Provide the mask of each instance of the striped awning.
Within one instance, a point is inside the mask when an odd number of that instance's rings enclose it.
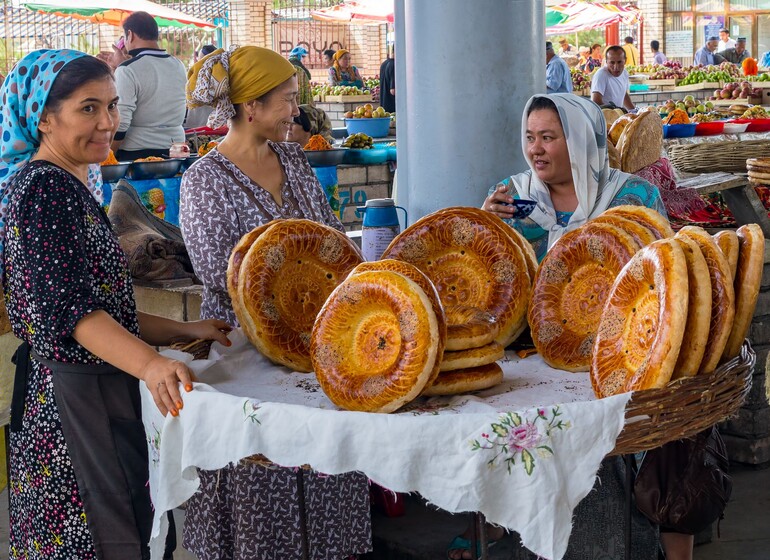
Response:
[[[580,31],[604,27],[616,23],[621,23],[628,26],[634,26],[642,21],[642,13],[638,8],[617,6],[610,4],[598,4],[579,1],[573,1],[567,3],[551,6],[551,10],[565,14],[567,18],[561,23],[546,28],[546,35],[566,35]]]

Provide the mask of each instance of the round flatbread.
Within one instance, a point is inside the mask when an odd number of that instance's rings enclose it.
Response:
[[[443,372],[480,366],[495,362],[503,358],[505,354],[505,350],[503,346],[496,342],[491,342],[490,344],[477,348],[473,348],[461,351],[445,352],[442,360],[440,364],[440,371]]]
[[[332,292],[319,314],[312,331],[310,346],[313,367],[322,390],[335,405],[347,410],[374,412],[391,412],[417,397],[427,385],[436,363],[439,340],[438,323],[429,298],[417,283],[398,273],[390,271],[369,271],[350,276]]]
[[[228,266],[226,275],[227,289],[231,299],[234,308],[241,305],[238,295],[238,281],[242,262],[255,240],[270,227],[282,219],[278,219],[266,223],[256,227],[249,232],[243,235],[232,251],[228,262]]]
[[[733,284],[728,262],[716,242],[704,229],[694,226],[686,226],[679,231],[678,235],[688,237],[697,243],[708,265],[712,296],[711,317],[709,331],[709,337],[703,359],[697,374],[710,374],[717,366],[723,353],[732,328],[735,311],[735,300]]]
[[[424,291],[431,303],[438,323],[439,339],[436,351],[437,359],[428,382],[428,386],[439,373],[439,364],[443,355],[447,337],[447,322],[445,313],[434,285],[421,271],[411,264],[393,259],[385,259],[377,261],[360,263],[350,274],[353,275],[368,271],[392,271],[403,275],[416,283]]]
[[[657,241],[640,250],[623,269],[614,284],[601,318],[591,361],[591,381],[596,397],[601,398],[624,392],[665,386],[672,376],[679,352],[687,319],[688,281],[686,260],[679,243],[672,239]]]
[[[750,327],[760,288],[764,265],[765,247],[765,240],[761,227],[757,224],[748,224],[738,228],[736,233],[740,243],[740,249],[737,269],[734,286],[735,290],[735,315],[732,329],[723,354],[723,360],[728,360],[738,355],[741,347]]]
[[[770,172],[770,158],[750,158],[746,160],[747,168],[754,168],[762,172]]]
[[[675,236],[675,240],[679,243],[686,260],[688,277],[688,297],[687,320],[684,334],[678,358],[673,372],[672,379],[695,376],[698,372],[704,355],[708,339],[710,326],[712,294],[708,266],[704,257],[697,243],[686,236]]]
[[[245,334],[256,348],[273,362],[300,371],[312,371],[309,347],[310,335],[316,316],[329,295],[336,287],[362,259],[357,247],[342,233],[328,226],[304,219],[287,219],[275,223],[264,231],[252,244],[241,264],[237,289],[240,305],[234,308]]]
[[[621,160],[620,153],[617,149],[611,142],[607,142],[607,146],[609,162],[609,167],[616,169],[621,169]]]
[[[658,113],[654,111],[643,111],[637,117],[625,127],[616,145],[620,154],[621,170],[627,173],[635,173],[641,169],[653,164],[660,158],[663,147],[663,134],[662,121]]]
[[[449,351],[458,351],[485,346],[494,341],[498,337],[500,325],[491,313],[475,307],[459,305],[450,305],[445,308],[447,319],[447,339],[445,349]]]
[[[530,291],[530,283],[525,255],[509,234],[510,228],[496,216],[475,208],[458,207],[433,213],[420,219],[397,236],[383,254],[383,258],[392,258],[409,262],[425,273],[435,286],[443,306],[460,305],[475,307],[491,313],[501,327],[496,342],[506,345],[513,341],[526,326],[526,309]]]
[[[734,282],[737,269],[739,254],[739,240],[735,231],[731,230],[724,230],[717,233],[713,236],[715,241],[727,260],[732,277],[733,282]]]
[[[637,118],[637,115],[632,113],[628,113],[616,119],[610,128],[608,134],[608,140],[617,147],[620,138],[624,130],[633,120]]]
[[[502,369],[497,363],[491,363],[487,365],[441,373],[433,384],[424,390],[423,396],[441,396],[461,394],[487,389],[495,386],[502,382],[504,376]]]
[[[618,109],[603,108],[602,112],[605,118],[607,130],[608,133],[612,125],[617,119],[625,114],[622,110]]]
[[[619,215],[643,225],[650,229],[657,239],[673,237],[674,233],[667,218],[654,210],[643,206],[627,205],[612,207],[605,211],[604,214]]]
[[[647,227],[638,222],[616,215],[604,213],[596,218],[591,220],[591,223],[607,223],[613,225],[622,229],[631,235],[640,247],[644,247],[657,239],[651,230]]]
[[[640,248],[629,234],[617,227],[609,224],[591,222],[562,236],[546,254],[536,277],[528,315],[532,339],[538,351],[546,362],[554,368],[572,371],[589,371],[591,351],[604,304],[617,275],[623,267]]]

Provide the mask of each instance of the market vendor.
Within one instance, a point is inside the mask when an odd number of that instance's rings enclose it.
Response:
[[[642,179],[609,167],[605,118],[597,105],[583,98],[568,94],[535,95],[527,102],[522,119],[521,146],[530,169],[507,178],[491,188],[482,208],[500,217],[527,238],[532,244],[540,261],[557,239],[613,206],[627,204],[644,205],[666,215],[658,189]],[[574,515],[575,522],[567,553],[568,558],[617,557],[617,551],[623,549],[624,467],[621,457],[612,457],[603,461],[594,490],[578,505]],[[638,511],[634,511],[634,538],[632,544],[632,558],[657,559],[657,531]],[[472,559],[470,547],[471,527],[449,544],[449,559]],[[512,220],[513,207],[506,205],[515,199],[535,200],[538,205],[528,218]],[[502,537],[502,528],[489,527],[488,536],[493,541]],[[510,557],[517,560],[535,558],[522,548]]]
[[[126,48],[131,57],[115,69],[115,80],[119,98],[120,124],[111,147],[119,161],[130,160],[152,156],[167,156],[172,143],[186,141],[183,125],[186,112],[184,94],[186,72],[183,63],[160,48],[158,26],[153,17],[145,12],[134,12],[123,21]]]
[[[746,49],[746,37],[738,37],[734,47],[723,50],[718,53],[721,56],[727,61],[740,66],[744,60],[750,57],[750,53]]]
[[[301,146],[305,146],[313,135],[320,135],[330,144],[334,141],[331,134],[332,128],[331,122],[324,110],[314,106],[306,105],[299,105],[299,114],[293,118],[293,122],[287,137],[287,141],[296,142]]]
[[[341,85],[342,86],[353,86],[363,88],[363,80],[358,70],[351,62],[351,56],[348,50],[341,49],[335,52],[333,65],[329,68],[328,75],[328,81],[333,86]]]
[[[605,65],[594,74],[591,85],[591,98],[598,106],[613,104],[619,108],[624,108],[630,111],[634,109],[634,105],[629,95],[629,76],[625,69],[626,55],[622,47],[614,45],[608,48],[605,55]]]
[[[181,186],[180,225],[196,273],[203,283],[202,317],[224,318],[233,325],[239,325],[225,284],[231,251],[242,236],[258,226],[279,218],[303,218],[322,223],[344,232],[299,144],[284,141],[298,109],[296,68],[277,53],[260,47],[248,46],[216,51],[191,68],[187,90],[189,104],[214,106],[210,122],[213,127],[229,124],[229,132],[218,145],[184,173]],[[202,560],[226,558],[301,558],[301,527],[296,473],[291,469],[246,460],[218,471],[199,470],[200,490],[187,502],[184,546]],[[314,559],[337,560],[372,550],[367,477],[356,473],[328,476],[310,471],[304,474],[310,545]]]

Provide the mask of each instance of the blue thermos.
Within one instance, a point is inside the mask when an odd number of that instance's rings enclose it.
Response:
[[[364,207],[358,207],[358,210],[364,212],[362,228],[361,247],[365,261],[375,261],[380,259],[383,253],[393,239],[401,232],[397,213],[397,209],[404,211],[404,224],[407,225],[407,213],[403,207],[395,206],[394,200],[390,198],[368,199]]]

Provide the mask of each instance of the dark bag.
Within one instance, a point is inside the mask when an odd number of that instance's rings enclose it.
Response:
[[[670,442],[659,448],[647,452],[635,480],[634,491],[637,508],[651,521],[665,528],[681,533],[696,534],[721,517],[731,494],[732,480],[728,473],[729,465],[725,446],[716,428],[711,427],[691,438]]]

